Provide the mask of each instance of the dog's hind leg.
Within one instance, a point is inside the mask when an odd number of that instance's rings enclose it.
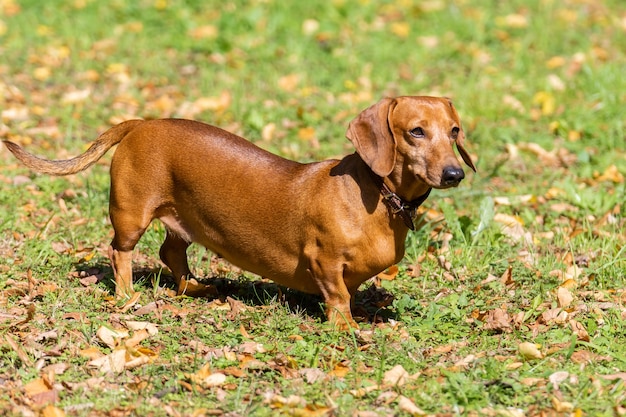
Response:
[[[111,261],[116,283],[116,295],[119,297],[130,297],[134,292],[132,278],[132,251],[150,223],[151,219],[142,221],[134,215],[121,211],[111,209],[110,216],[114,231],[114,236],[109,251],[109,257]]]

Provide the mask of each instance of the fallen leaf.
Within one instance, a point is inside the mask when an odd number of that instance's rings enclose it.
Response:
[[[624,183],[624,176],[618,169],[615,165],[610,165],[605,171],[594,178],[596,181],[603,182],[603,181],[612,182],[618,184]]]
[[[398,405],[401,410],[415,417],[424,416],[426,415],[426,412],[419,408],[413,401],[406,397],[402,395],[398,397]]]
[[[120,373],[124,371],[126,362],[126,349],[116,349],[111,353],[107,355],[94,359],[87,363],[87,366],[94,368],[103,373]]]
[[[573,299],[573,297],[569,289],[563,287],[559,287],[557,290],[557,305],[561,308],[566,308],[572,303]]]
[[[408,372],[401,365],[397,365],[385,373],[383,379],[384,383],[393,386],[401,386],[406,383],[409,376]]]
[[[125,324],[128,329],[136,331],[140,330],[144,330],[151,336],[158,334],[158,325],[153,323],[141,321],[126,321]]]
[[[381,279],[382,280],[391,280],[395,279],[395,278],[399,272],[399,269],[397,265],[393,265],[377,275],[377,277]]]
[[[600,377],[604,379],[613,381],[614,380],[618,380],[618,379],[626,382],[626,372],[619,372],[619,373],[603,375],[597,375]]]
[[[579,322],[575,320],[570,320],[569,324],[572,329],[572,330],[576,335],[578,340],[580,340],[588,342],[590,341],[590,337],[587,331],[583,325]]]
[[[541,345],[529,342],[523,342],[518,345],[518,350],[520,354],[523,358],[527,360],[536,359],[541,359],[544,357],[539,349]]]
[[[41,417],[65,417],[66,415],[65,411],[51,404],[49,404],[41,410]]]
[[[217,38],[219,34],[219,30],[217,26],[211,25],[204,25],[195,28],[189,31],[188,33],[190,37],[196,40],[212,40]]]
[[[568,413],[572,411],[574,407],[572,403],[559,400],[557,397],[552,397],[552,403],[554,410],[558,413]]]
[[[113,349],[119,344],[120,339],[128,337],[129,335],[128,331],[122,329],[118,330],[113,330],[105,326],[101,326],[97,331],[96,334],[102,343],[103,343],[110,348]]]
[[[303,368],[298,371],[299,375],[303,377],[306,382],[310,384],[323,380],[327,376],[321,369],[317,368]]]
[[[23,364],[28,367],[32,367],[33,365],[32,359],[30,357],[24,350],[21,345],[16,342],[10,334],[6,334],[4,338],[7,343],[16,353],[18,357]]]
[[[341,378],[345,377],[350,371],[350,368],[345,364],[341,362],[338,362],[334,367],[328,374],[330,376]]]
[[[555,390],[559,390],[559,384],[567,380],[570,376],[569,372],[563,371],[559,371],[551,374],[548,378],[548,380],[552,385]]]
[[[522,242],[530,246],[533,244],[532,234],[524,229],[523,223],[519,217],[500,213],[496,213],[493,219],[495,222],[499,223],[502,233],[513,240],[515,242]]]
[[[504,309],[497,308],[489,311],[482,320],[484,321],[483,329],[503,332],[504,331],[509,331],[511,328],[511,317]]]

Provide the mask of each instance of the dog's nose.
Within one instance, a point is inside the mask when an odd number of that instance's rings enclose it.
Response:
[[[442,178],[442,185],[446,186],[457,185],[465,178],[464,171],[459,167],[447,167],[443,169]]]

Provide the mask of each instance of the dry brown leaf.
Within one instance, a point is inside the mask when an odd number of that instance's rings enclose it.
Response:
[[[402,395],[398,397],[398,405],[401,410],[409,414],[414,417],[425,416],[427,413],[415,405],[413,401],[406,397]]]
[[[568,321],[569,315],[567,312],[559,307],[555,307],[557,308],[550,309],[543,312],[541,316],[541,320],[546,324],[551,324],[553,323],[558,324],[562,324]]]
[[[319,381],[323,380],[326,376],[326,375],[321,369],[317,368],[302,368],[298,372],[304,379],[307,383],[312,384]]]
[[[515,284],[515,281],[513,280],[512,271],[512,267],[510,264],[509,266],[505,272],[504,272],[500,278],[500,282],[506,286],[510,286]]]
[[[619,372],[619,373],[604,375],[597,375],[600,377],[604,379],[613,381],[618,379],[626,382],[626,372]]]
[[[567,308],[572,302],[574,298],[570,291],[566,288],[560,286],[557,290],[557,305],[561,308]]]
[[[124,346],[128,348],[131,348],[136,346],[140,344],[141,342],[149,337],[149,334],[147,330],[140,330],[135,332],[134,332],[132,336],[124,341]]]
[[[115,349],[110,354],[96,358],[87,363],[87,366],[93,368],[97,369],[98,371],[106,374],[111,373],[120,373],[124,371],[126,362],[126,349]]]
[[[461,372],[467,369],[472,363],[476,361],[477,357],[476,355],[472,354],[471,354],[454,363],[453,367],[448,368],[449,371],[454,372]]]
[[[32,401],[37,406],[41,406],[45,404],[54,403],[58,401],[58,391],[53,386],[52,382],[46,378],[38,378],[24,385],[24,392]]]
[[[197,372],[192,374],[190,373],[185,373],[184,376],[194,384],[199,386],[203,388],[207,388],[220,386],[225,383],[227,378],[226,375],[220,372],[211,372],[211,363],[207,363]]]
[[[103,343],[110,348],[113,349],[120,343],[120,339],[129,337],[129,332],[123,329],[115,330],[102,326],[97,330],[96,334],[102,343]]]
[[[100,350],[93,346],[88,348],[84,349],[79,352],[81,356],[92,360],[104,356],[104,355]]]
[[[24,350],[21,345],[16,342],[10,334],[5,334],[5,340],[10,347],[14,350],[23,364],[28,367],[33,367],[33,362],[29,355]]]
[[[511,324],[512,320],[508,312],[500,308],[496,308],[496,309],[488,311],[484,318],[482,319],[484,323],[483,328],[487,330],[500,331],[509,331],[511,328]]]
[[[158,334],[158,325],[150,322],[140,321],[124,321],[127,328],[134,331],[143,330],[147,332],[149,336],[153,336]]]
[[[503,234],[510,238],[517,243],[521,242],[531,246],[533,243],[532,234],[524,229],[522,220],[518,217],[501,213],[496,213],[494,217],[494,221],[500,224],[500,228]]]
[[[552,373],[548,378],[548,380],[552,385],[555,390],[559,390],[559,385],[570,378],[570,374],[568,372],[564,371],[559,371]]]
[[[569,324],[572,329],[572,330],[576,335],[578,340],[580,340],[588,342],[590,341],[590,337],[587,331],[583,325],[579,322],[575,320],[570,320]]]
[[[404,385],[407,381],[409,377],[408,373],[401,365],[397,365],[388,371],[384,373],[384,377],[383,379],[384,383],[393,386],[400,386]]]

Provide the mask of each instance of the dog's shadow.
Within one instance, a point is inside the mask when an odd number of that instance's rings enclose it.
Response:
[[[209,300],[218,299],[225,300],[229,297],[242,302],[248,306],[258,307],[278,303],[286,307],[295,314],[302,313],[316,320],[325,321],[322,296],[305,293],[285,287],[264,279],[251,279],[245,276],[233,277],[217,276],[197,279],[200,283],[214,287],[217,292],[213,295],[198,298]],[[389,307],[393,300],[393,296],[384,289],[371,284],[365,289],[357,292],[353,308],[353,314],[356,320],[362,322],[386,322],[391,318],[397,318],[395,311]],[[176,290],[176,284],[174,278],[166,269],[154,268],[140,268],[133,269],[133,279],[135,286],[143,287],[154,290],[156,286]],[[78,274],[97,277],[97,284],[105,287],[111,294],[115,294],[115,285],[112,268],[108,264],[99,263],[88,265],[77,265]]]

